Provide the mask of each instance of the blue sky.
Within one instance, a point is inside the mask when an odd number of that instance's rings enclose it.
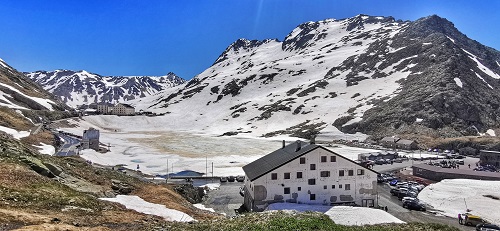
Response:
[[[500,1],[492,0],[477,1],[447,0],[392,1],[380,0],[349,0],[345,1],[327,0],[307,0],[301,1],[287,0],[138,0],[3,0],[0,4],[0,57],[19,71],[49,70],[60,69],[85,70],[103,75],[163,75],[169,72],[173,72],[186,79],[190,79],[210,66],[227,46],[239,38],[256,39],[277,38],[281,41],[294,28],[303,22],[323,20],[329,18],[343,19],[360,14],[379,16],[392,16],[397,19],[412,20],[431,15],[436,14],[453,22],[457,28],[469,37],[495,49],[500,50],[500,13]]]

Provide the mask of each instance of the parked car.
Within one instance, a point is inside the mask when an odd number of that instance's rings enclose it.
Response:
[[[391,188],[390,192],[392,196],[397,196],[399,193],[399,189],[397,188]]]
[[[242,176],[240,175],[236,177],[236,181],[241,182],[243,182],[245,178],[245,176]]]
[[[492,224],[482,223],[484,224],[478,224],[476,227],[476,231],[500,231],[500,227],[496,225]]]
[[[402,200],[403,203],[411,201],[419,201],[418,198],[410,197],[403,197]]]
[[[403,207],[411,210],[426,211],[426,208],[424,204],[418,201],[414,200],[412,201],[408,200],[404,202],[403,203]]]
[[[228,180],[228,178],[226,177],[221,177],[220,180],[220,182],[227,182]]]
[[[392,186],[398,185],[397,184],[399,181],[397,179],[393,179],[392,182],[391,180],[389,184]]]
[[[233,176],[229,176],[228,178],[228,182],[234,182],[235,181],[235,177]]]
[[[464,220],[463,219],[463,224],[469,226],[476,226],[480,224],[487,223],[487,222],[480,217],[478,216],[467,214],[466,213]]]
[[[459,160],[458,159],[457,164],[462,165],[464,165],[464,163],[465,165],[464,160]]]
[[[401,163],[404,161],[400,158],[396,159],[394,159],[394,162],[397,163]]]

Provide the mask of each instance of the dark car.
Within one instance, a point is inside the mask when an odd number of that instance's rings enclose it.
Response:
[[[403,207],[411,210],[426,211],[426,209],[425,205],[418,201],[415,201],[407,200],[403,202]]]
[[[482,223],[484,224],[478,224],[476,227],[476,231],[493,231],[500,230],[500,227],[496,225],[492,224]]]
[[[397,188],[391,188],[390,192],[392,196],[396,196],[399,195],[399,189]]]
[[[389,183],[391,186],[395,186],[399,181],[396,179],[394,179]]]

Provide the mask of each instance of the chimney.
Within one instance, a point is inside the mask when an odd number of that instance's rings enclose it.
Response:
[[[301,151],[301,143],[299,140],[295,142],[297,143],[296,151],[297,153],[300,149]]]
[[[315,144],[315,141],[316,135],[312,135],[310,139],[310,143],[311,145]]]
[[[284,149],[286,145],[285,142],[285,140],[283,140],[282,143],[282,149]]]

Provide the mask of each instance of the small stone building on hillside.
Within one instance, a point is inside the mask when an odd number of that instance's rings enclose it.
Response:
[[[396,142],[396,148],[401,149],[409,150],[413,150],[418,149],[418,145],[416,141],[412,140],[401,139]]]
[[[283,147],[243,167],[245,173],[244,194],[244,205],[248,211],[263,211],[268,204],[280,202],[329,205],[352,204],[369,207],[378,206],[377,195],[377,172],[364,167],[349,159],[318,145],[297,141],[287,146],[283,141]]]
[[[100,136],[99,132],[100,131],[93,128],[89,128],[88,130],[84,130],[82,138],[82,149],[92,149],[98,151],[99,151],[99,136]]]

